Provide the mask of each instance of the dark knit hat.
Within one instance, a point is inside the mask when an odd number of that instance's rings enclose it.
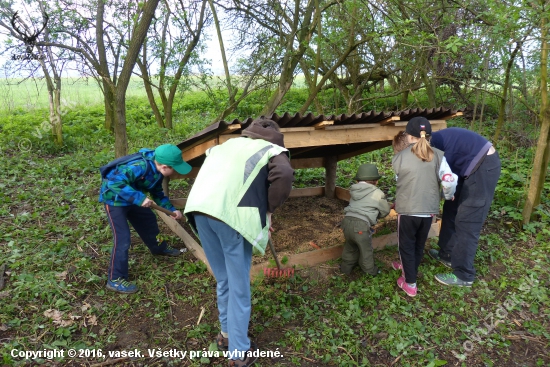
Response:
[[[407,124],[406,129],[406,133],[412,136],[419,138],[421,137],[421,131],[426,131],[426,136],[430,136],[432,131],[431,124],[426,118],[422,117],[413,117]]]
[[[255,120],[245,129],[241,133],[242,136],[246,136],[250,138],[257,139],[263,139],[280,146],[284,147],[284,135],[280,131],[278,124],[274,121],[269,119],[264,118],[260,118]]]

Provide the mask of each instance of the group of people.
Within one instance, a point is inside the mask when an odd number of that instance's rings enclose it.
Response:
[[[253,353],[258,347],[247,337],[251,310],[250,272],[253,249],[263,255],[270,236],[273,212],[289,197],[294,177],[288,150],[284,146],[284,137],[275,121],[259,118],[243,130],[241,136],[209,149],[189,195],[183,214],[199,238],[217,282],[217,303],[221,328],[216,340],[219,349],[233,351],[229,366],[249,366],[257,360]],[[433,216],[439,213],[440,187],[445,198],[438,251],[431,249],[428,254],[452,269],[453,273],[436,275],[437,281],[449,285],[471,286],[475,276],[473,261],[481,229],[491,203],[500,172],[500,160],[491,143],[479,135],[466,129],[450,128],[433,133],[429,121],[421,116],[409,120],[405,131],[395,136],[393,166],[397,179],[395,208],[398,213],[399,261],[392,263],[392,267],[403,272],[397,283],[409,296],[417,295],[416,277]],[[121,293],[135,293],[139,288],[128,280],[128,252],[130,245],[130,223],[154,255],[179,256],[181,252],[158,240],[159,230],[156,218],[150,208],[154,203],[173,212],[174,219],[182,218],[182,213],[174,208],[162,190],[162,179],[176,172],[185,176],[192,169],[183,159],[179,148],[169,143],[152,150],[143,149],[137,154],[121,158],[102,167],[102,184],[100,194],[113,234],[113,244],[106,288]],[[349,274],[357,263],[365,273],[376,275],[379,271],[374,261],[371,238],[371,227],[391,210],[382,190],[376,187],[380,175],[375,165],[365,164],[360,167],[355,177],[356,183],[350,187],[351,198],[341,225],[346,239],[342,256],[341,271]],[[152,200],[145,195],[150,192]]]
[[[408,122],[405,130],[395,136],[393,142],[394,154],[392,164],[396,177],[396,197],[393,206],[398,214],[398,237],[399,261],[392,262],[392,268],[402,271],[402,276],[397,279],[397,285],[410,296],[415,297],[418,289],[416,282],[419,265],[423,257],[425,244],[434,218],[439,213],[441,196],[445,199],[438,244],[439,250],[430,249],[428,255],[454,271],[435,275],[435,279],[442,284],[452,286],[471,286],[475,278],[474,259],[482,227],[489,210],[500,174],[500,160],[498,154],[490,142],[478,134],[463,128],[448,128],[432,133],[431,123],[425,117],[415,117]],[[380,176],[375,165],[365,164],[360,166],[355,177],[356,183],[350,187],[350,204],[344,209],[345,215],[341,225],[346,239],[340,268],[343,273],[349,273],[357,263],[365,273],[375,275],[379,272],[373,260],[372,235],[369,229],[378,219],[387,216],[391,208],[383,192],[376,187]]]

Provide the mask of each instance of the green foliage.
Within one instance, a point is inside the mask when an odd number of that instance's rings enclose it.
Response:
[[[4,168],[0,188],[0,264],[6,264],[9,272],[5,288],[0,292],[0,327],[7,333],[0,350],[5,365],[25,365],[26,361],[10,356],[10,350],[39,350],[47,348],[121,349],[116,347],[137,322],[155,337],[133,341],[132,348],[169,348],[201,350],[209,346],[219,329],[216,317],[215,282],[204,265],[188,253],[177,259],[152,257],[138,239],[130,252],[131,280],[138,282],[141,292],[130,296],[114,294],[105,290],[105,271],[110,254],[112,237],[103,209],[97,200],[99,182],[97,168],[113,157],[113,136],[103,129],[103,110],[101,105],[85,106],[79,105],[64,114],[65,146],[56,148],[47,134],[40,137],[33,134],[47,115],[46,109],[17,110],[0,118],[0,158]],[[491,209],[489,223],[481,236],[475,262],[479,278],[471,289],[444,288],[434,280],[434,275],[446,271],[443,266],[426,257],[420,266],[419,295],[413,299],[407,297],[394,284],[398,274],[379,262],[381,258],[398,259],[395,247],[375,254],[383,272],[376,277],[353,274],[348,278],[327,271],[325,280],[298,268],[291,279],[264,279],[253,286],[251,332],[258,335],[270,334],[269,343],[262,348],[281,351],[285,356],[281,364],[300,365],[314,359],[315,363],[343,366],[371,365],[380,356],[404,366],[439,366],[452,364],[457,358],[450,351],[465,356],[465,366],[477,359],[488,365],[493,358],[504,364],[508,362],[511,341],[505,338],[517,330],[546,344],[550,338],[548,322],[550,249],[550,202],[546,195],[537,209],[537,220],[524,228],[519,224],[524,190],[528,181],[532,148],[527,142],[532,132],[524,129],[526,138],[518,139],[509,134],[498,148],[503,162],[502,174]],[[131,151],[168,142],[177,143],[206,126],[214,113],[202,94],[189,93],[177,109],[173,131],[158,128],[143,98],[130,98],[128,102],[128,137]],[[349,188],[359,165],[374,162],[382,175],[379,185],[391,201],[395,195],[394,176],[390,166],[392,151],[390,147],[338,162],[337,185]],[[297,169],[295,187],[324,185],[324,170],[320,169]],[[512,294],[518,301],[499,325],[486,334],[479,331]],[[301,89],[287,95],[287,106],[299,106],[305,95]],[[161,234],[177,247],[183,247],[181,241],[164,227]],[[477,337],[474,355],[466,355],[463,342]],[[187,179],[172,182],[174,189],[189,190]],[[487,120],[482,134],[490,136],[493,123]],[[454,125],[467,127],[468,121],[455,119]],[[201,323],[196,322],[203,306],[205,311]],[[545,366],[548,357],[540,357],[537,363]],[[85,362],[98,363],[103,359],[88,358]],[[64,365],[73,361],[66,359],[54,361]],[[158,363],[175,364],[169,358]],[[521,328],[512,320],[521,320]]]

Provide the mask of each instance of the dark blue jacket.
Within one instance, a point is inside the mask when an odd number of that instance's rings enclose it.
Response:
[[[447,161],[452,171],[462,178],[468,177],[479,162],[487,153],[492,145],[487,139],[476,133],[462,128],[452,127],[434,132],[431,139],[431,145],[436,148],[443,151]]]

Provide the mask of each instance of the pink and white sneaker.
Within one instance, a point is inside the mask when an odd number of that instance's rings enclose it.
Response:
[[[403,263],[394,261],[393,263],[392,261],[392,268],[395,270],[401,270],[403,269],[402,264]]]
[[[404,277],[399,277],[397,281],[397,285],[402,289],[404,290],[406,294],[412,297],[415,297],[417,293],[417,287],[412,287],[407,284]]]

